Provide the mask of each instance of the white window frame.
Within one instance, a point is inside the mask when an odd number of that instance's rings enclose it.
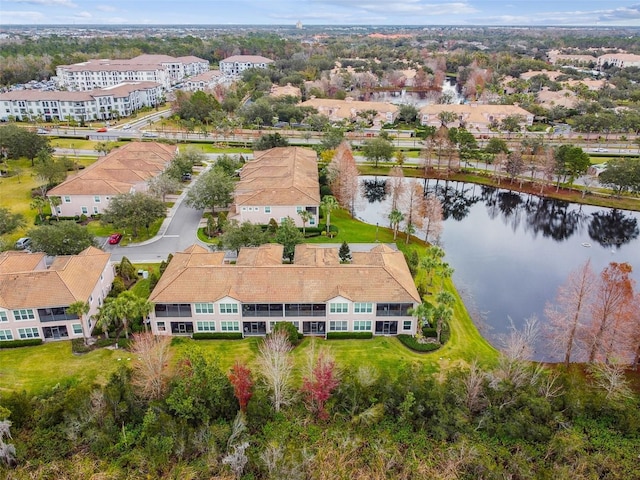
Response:
[[[8,322],[8,316],[6,312],[4,311],[0,311],[0,322]]]
[[[345,332],[348,331],[348,322],[345,320],[331,320],[329,323],[329,331],[341,332]]]
[[[21,340],[22,339],[40,338],[40,333],[38,328],[36,327],[26,327],[22,328],[18,328],[18,334]]]
[[[212,332],[216,331],[215,321],[196,321],[196,331],[199,332]]]
[[[164,321],[159,321],[156,323],[157,329],[160,332],[166,332],[166,325]]]
[[[240,322],[238,321],[222,321],[221,324],[221,331],[226,332],[239,332],[240,330]]]
[[[349,305],[348,303],[340,302],[332,302],[334,303],[330,303],[330,313],[337,314],[348,314],[349,312]]]
[[[371,302],[357,302],[355,303],[354,304],[354,314],[362,314],[373,313],[373,303]]]
[[[100,203],[101,201],[100,196],[98,195],[94,195],[94,203]]]
[[[296,213],[299,213],[304,210],[304,207],[300,206],[296,206]]]
[[[220,303],[218,306],[218,310],[220,314],[225,315],[232,315],[236,314],[236,316],[239,312],[239,308],[237,303]]]
[[[411,330],[413,325],[413,321],[411,320],[404,320],[403,323],[403,330]]]
[[[210,302],[200,302],[194,304],[194,308],[195,314],[200,315],[214,314],[215,312],[214,304]]]
[[[88,213],[88,208],[85,206],[81,206],[81,214],[87,215]]]
[[[71,203],[71,199],[70,196],[63,196],[63,202],[66,203]]]
[[[13,310],[13,314],[15,321],[24,321],[35,320],[35,315],[33,311],[33,309],[16,309],[18,310]]]
[[[271,206],[265,206],[264,209],[264,213],[271,213]]]
[[[95,215],[99,214],[99,208],[97,206],[93,206],[93,214],[97,214]]]
[[[356,331],[371,331],[372,329],[372,321],[370,320],[355,320],[353,323],[353,330]]]
[[[13,334],[11,330],[7,329],[8,330],[0,330],[0,341],[10,341],[14,339]]]
[[[82,324],[78,323],[74,323],[73,325],[72,323],[72,330],[75,335],[79,335],[84,333],[83,332]],[[78,328],[79,330],[79,331],[77,330]]]

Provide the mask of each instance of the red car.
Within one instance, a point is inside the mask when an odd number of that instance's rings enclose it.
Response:
[[[108,131],[109,130],[105,127],[103,127],[98,129],[97,128],[96,132],[103,133]]]
[[[120,241],[122,237],[122,234],[120,233],[115,233],[111,234],[108,240],[108,243],[112,245],[118,244]]]

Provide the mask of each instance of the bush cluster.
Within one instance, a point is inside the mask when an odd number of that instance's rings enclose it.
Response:
[[[372,332],[328,332],[326,336],[327,340],[350,339],[371,339],[373,336]]]
[[[421,352],[428,352],[438,350],[442,345],[435,343],[419,343],[417,339],[413,335],[401,334],[397,337],[406,347],[414,351]]]
[[[41,345],[44,341],[41,339],[27,339],[23,340],[18,340],[4,341],[0,342],[0,349],[18,348],[20,347]]]
[[[224,340],[237,340],[243,338],[242,333],[238,332],[204,332],[202,333],[194,333],[191,337],[195,340],[213,340],[217,339]]]

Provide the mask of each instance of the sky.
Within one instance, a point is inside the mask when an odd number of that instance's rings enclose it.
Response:
[[[166,24],[265,24],[292,25],[299,21],[307,25],[549,25],[572,26],[640,26],[640,0],[513,0],[509,1],[485,0],[448,1],[436,0],[134,0],[0,0],[0,26],[16,24]]]

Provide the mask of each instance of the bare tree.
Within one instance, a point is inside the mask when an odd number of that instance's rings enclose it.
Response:
[[[463,387],[465,395],[464,402],[470,413],[477,414],[483,410],[487,403],[486,399],[483,393],[486,379],[486,375],[475,360],[471,364],[469,370],[463,378]]]
[[[433,194],[429,193],[425,200],[424,207],[424,211],[426,223],[425,232],[425,241],[429,241],[430,233],[436,240],[439,239],[441,234],[443,225],[442,226],[443,216],[442,205],[439,199]]]
[[[596,281],[595,275],[588,260],[577,270],[570,273],[566,282],[558,288],[555,304],[547,303],[545,310],[545,315],[548,320],[544,333],[558,352],[564,355],[564,363],[568,367],[575,347],[579,347],[578,340],[583,337],[583,333],[588,323],[588,303],[592,295]]]
[[[348,209],[353,216],[354,210],[354,204],[358,190],[358,176],[359,174],[351,148],[347,142],[342,142],[336,150],[332,160],[328,167],[328,178],[331,189],[336,198],[342,207]]]
[[[157,400],[163,398],[170,376],[170,372],[169,368],[171,357],[171,336],[155,335],[149,332],[144,333],[137,333],[132,336],[134,340],[130,348],[136,360],[133,364],[133,371],[132,382],[133,386],[137,388],[141,396],[149,400]]]
[[[14,445],[5,442],[5,438],[10,440],[12,438],[10,433],[11,421],[5,419],[5,420],[0,421],[0,464],[4,464],[10,467],[14,466],[16,463],[15,454],[16,456],[16,450]]]
[[[390,212],[396,210],[400,210],[400,205],[402,204],[406,188],[404,180],[404,174],[401,167],[395,166],[390,171],[389,176],[387,179],[385,189],[390,198]]]
[[[424,194],[422,186],[416,182],[408,189],[404,199],[404,205],[400,206],[405,213],[404,217],[406,224],[405,232],[407,233],[407,242],[408,244],[410,234],[417,230],[422,229],[424,225],[425,214],[426,207]]]
[[[597,362],[589,366],[589,371],[596,386],[606,392],[606,398],[615,400],[634,397],[626,379],[623,364],[611,359],[606,362]]]
[[[258,365],[264,381],[271,394],[271,400],[275,410],[280,411],[282,407],[291,403],[294,397],[294,392],[292,386],[292,379],[293,365],[291,354],[292,346],[288,339],[287,334],[283,331],[276,331],[271,334],[262,341],[258,348]]]

